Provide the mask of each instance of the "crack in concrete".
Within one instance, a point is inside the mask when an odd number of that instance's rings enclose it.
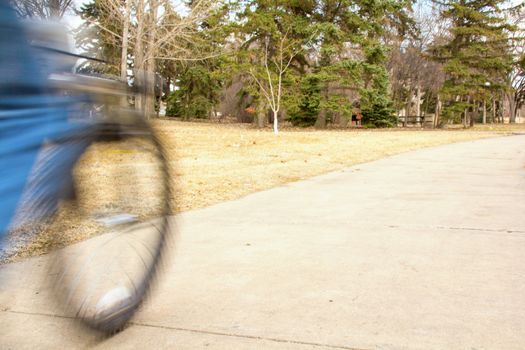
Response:
[[[29,315],[40,316],[56,318],[67,319],[75,319],[75,317],[49,313],[31,312],[19,311],[6,308],[2,308],[4,309],[0,309],[0,312],[3,312],[15,314]]]
[[[203,330],[175,327],[149,324],[136,322],[129,322],[133,325],[147,327],[158,328],[196,333],[230,337],[243,338],[258,340],[270,341],[274,342],[295,344],[331,348],[335,349],[354,350],[367,350],[369,349],[361,348],[350,347],[339,345],[335,345],[320,343],[302,341],[286,339],[266,337],[257,336],[231,333],[220,332]]]
[[[435,230],[465,231],[469,231],[473,234],[494,235],[498,234],[499,236],[503,235],[512,236],[521,236],[525,235],[525,231],[521,230],[511,229],[498,229],[484,228],[468,227],[446,226],[412,226],[388,225],[383,226],[390,229],[403,230],[424,230],[428,229]]]
[[[455,230],[475,231],[486,232],[509,233],[512,234],[512,233],[525,234],[525,231],[520,230],[506,229],[495,229],[481,228],[461,227],[455,227],[437,226],[436,229]]]
[[[345,350],[370,350],[363,348],[358,348],[345,346],[311,342],[295,340],[249,335],[213,331],[185,328],[151,324],[139,322],[129,322],[129,326],[134,326],[170,330],[209,335],[222,336],[248,339],[292,344],[321,347]],[[74,320],[76,317],[55,314],[19,311],[7,309],[2,309],[0,312],[36,316],[48,317]]]

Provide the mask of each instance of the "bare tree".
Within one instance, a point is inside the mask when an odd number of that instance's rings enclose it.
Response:
[[[175,6],[170,1],[148,0],[138,0],[135,7],[137,26],[131,27],[130,33],[134,43],[134,65],[135,73],[139,83],[143,85],[144,92],[138,105],[148,116],[154,113],[154,91],[156,62],[160,60],[201,60],[217,55],[203,50],[204,44],[199,37],[200,24],[220,5],[220,1],[204,0],[193,1],[190,8],[182,8]]]
[[[169,0],[100,0],[99,4],[114,23],[118,23],[122,31],[117,31],[99,21],[94,21],[90,24],[97,26],[110,37],[109,41],[121,49],[119,69],[121,79],[127,81],[128,61],[132,65],[134,73],[134,82],[144,92],[137,97],[135,104],[138,109],[142,110],[149,116],[154,114],[154,104],[155,71],[160,60],[189,60],[204,59],[214,55],[202,49],[204,43],[199,38],[200,25],[221,3],[220,1],[204,0],[194,0],[189,8],[182,2],[173,2]]]
[[[288,39],[288,32],[280,38],[276,46],[276,54],[271,59],[269,56],[269,37],[265,37],[265,45],[264,56],[262,60],[263,71],[257,71],[254,67],[250,68],[250,75],[259,87],[262,94],[273,113],[273,128],[275,135],[278,135],[278,117],[281,106],[283,77],[290,65],[294,57],[298,54],[298,50],[290,46],[290,42]]]
[[[404,125],[406,126],[407,116],[412,115],[421,116],[428,112],[430,104],[435,104],[434,126],[436,125],[440,107],[439,92],[443,84],[444,76],[441,64],[432,60],[425,54],[432,44],[444,37],[447,29],[446,23],[439,19],[435,12],[433,17],[428,15],[428,10],[421,3],[414,12],[417,31],[417,35],[401,37],[398,42],[394,43],[389,62],[389,67],[393,97],[399,115],[404,109]]]
[[[12,0],[12,4],[19,16],[24,17],[35,17],[43,19],[58,19],[62,18],[67,11],[72,8],[73,4],[73,0]]]
[[[127,66],[128,52],[129,38],[131,7],[131,0],[124,0],[125,5],[122,22],[123,23],[122,46],[121,53],[121,57],[120,76],[122,81],[127,82]]]
[[[511,44],[514,63],[513,68],[508,77],[508,86],[505,92],[506,97],[508,101],[509,113],[509,122],[514,123],[522,106],[525,104],[525,23],[525,9],[521,9],[510,14],[509,22],[516,26],[516,30],[510,33]]]

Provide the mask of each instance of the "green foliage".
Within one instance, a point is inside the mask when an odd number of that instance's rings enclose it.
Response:
[[[370,89],[361,91],[361,110],[363,117],[362,123],[369,126],[380,127],[394,127],[397,121],[391,100],[382,92],[378,92],[377,90]]]
[[[241,41],[241,48],[232,64],[230,69],[245,77],[246,89],[258,103],[263,97],[262,89],[270,87],[255,84],[249,72],[261,81],[268,80],[262,60],[267,44],[270,61],[270,76],[273,81],[277,79],[272,60],[278,58],[278,44],[284,35],[289,38],[287,49],[295,55],[288,70],[283,78],[283,103],[287,114],[286,118],[295,125],[308,126],[315,124],[319,118],[337,114],[349,118],[352,114],[352,104],[360,100],[365,110],[368,123],[382,127],[395,125],[389,91],[389,79],[386,69],[388,51],[385,42],[385,35],[395,32],[402,34],[410,30],[414,22],[409,17],[412,0],[341,0],[337,1],[323,0],[231,0],[231,9],[236,15],[236,24],[232,24],[232,30]]]
[[[512,68],[512,57],[509,45],[508,31],[514,30],[513,26],[508,25],[501,9],[504,0],[488,0],[483,2],[471,0],[447,0],[445,4],[445,9],[442,13],[443,17],[452,23],[450,30],[450,40],[442,45],[435,46],[432,50],[433,56],[443,64],[446,80],[441,92],[444,102],[443,119],[457,121],[461,119],[461,114],[468,108],[474,107],[474,101],[487,100],[494,91],[500,91],[505,88],[507,77]]]
[[[391,97],[396,99],[395,108],[410,108],[413,92],[417,85],[418,96],[425,92],[425,111],[442,100],[444,108],[441,115],[444,120],[459,120],[464,111],[513,89],[519,106],[520,97],[510,73],[512,68],[525,70],[525,60],[513,59],[509,36],[515,30],[502,9],[505,0],[440,0],[443,18],[450,24],[450,30],[430,52],[443,66],[434,63],[435,71],[440,73],[440,80],[425,87],[421,80],[431,80],[420,67],[412,67],[402,59],[417,56],[420,63],[423,59],[419,54],[428,48],[428,42],[413,46],[407,38],[415,38],[417,33],[412,12],[413,0],[226,0],[205,18],[190,23],[191,35],[182,34],[179,42],[159,40],[159,55],[168,59],[156,63],[156,71],[177,88],[168,98],[168,114],[185,118],[206,118],[218,103],[225,86],[232,81],[235,92],[242,88],[244,106],[257,111],[249,115],[266,116],[269,108],[276,109],[295,125],[320,125],[331,116],[350,118],[356,103],[360,105],[363,120],[368,126],[385,127],[396,125]],[[85,54],[109,61],[110,65],[101,65],[91,62],[84,63],[81,69],[87,72],[118,74],[122,28],[115,12],[125,3],[105,0],[89,0],[79,11],[85,22],[76,33]],[[399,74],[407,79],[397,78],[391,67],[387,70],[391,47],[398,47],[400,53],[416,48],[417,53],[397,57],[416,73]],[[182,20],[186,14],[179,13],[171,2],[164,2],[161,22]],[[200,56],[211,57],[202,61],[170,59],[198,49]],[[137,23],[132,4],[131,39]],[[420,37],[436,35],[431,29],[424,35],[422,29]],[[191,8],[197,4],[192,0],[183,0]],[[402,81],[391,88],[390,80]],[[438,95],[443,74],[446,80]],[[167,31],[160,30],[157,34],[161,38]],[[132,52],[135,39],[129,43]]]
[[[170,94],[167,99],[166,115],[185,119],[198,118],[208,118],[214,107],[219,103],[225,82],[231,78],[231,71],[225,68],[228,62],[233,59],[222,52],[226,40],[230,33],[230,28],[228,22],[229,6],[221,6],[214,10],[201,22],[196,23],[198,34],[191,37],[192,41],[184,41],[178,44],[184,50],[191,52],[198,51],[199,55],[211,57],[202,60],[172,61],[163,62],[158,68],[162,73],[169,75],[176,90]],[[193,7],[194,1],[187,1],[188,6]]]
[[[181,65],[176,76],[176,86],[179,88],[169,96],[167,100],[166,116],[180,117],[185,119],[196,118],[208,118],[210,112],[214,105],[218,103],[222,86],[221,76],[216,73],[218,61],[211,60],[207,62],[198,62],[183,66]]]
[[[364,50],[365,58],[363,66],[365,84],[361,91],[361,112],[363,116],[362,124],[377,127],[391,127],[396,126],[397,120],[389,92],[389,77],[386,69],[387,57],[387,48],[377,39],[375,35],[369,36],[364,44]]]
[[[173,117],[181,117],[182,115],[182,101],[181,94],[177,91],[170,93],[170,95],[166,98],[166,116]]]
[[[303,77],[300,82],[300,94],[298,97],[299,102],[297,106],[288,110],[288,120],[292,122],[293,125],[298,126],[310,126],[314,125],[320,110],[321,104],[321,94],[320,77],[316,74],[308,74]]]
[[[320,58],[317,64],[313,69],[319,72],[321,79],[321,109],[324,109],[326,115],[337,113],[350,118],[352,114],[352,101],[348,97],[358,92],[364,118],[370,125],[378,127],[386,127],[395,125],[389,91],[389,78],[386,70],[387,58],[387,49],[383,39],[387,28],[392,32],[405,33],[412,24],[405,10],[410,8],[411,2],[400,0],[379,0],[375,1],[365,0],[343,0],[338,2],[328,1],[320,1],[321,6],[315,16],[320,32],[318,37],[319,53]],[[344,57],[349,49],[362,54],[360,59]]]
[[[106,5],[104,0],[94,0],[90,2],[82,4],[79,11],[80,17],[86,21],[74,32],[77,44],[82,50],[84,55],[106,61],[108,63],[100,63],[93,61],[86,61],[81,64],[78,70],[83,73],[91,73],[119,76],[120,70],[121,41],[117,40],[108,30],[118,34],[122,36],[122,26],[120,22],[113,20],[111,11]],[[100,29],[105,27],[107,30]]]
[[[369,126],[380,127],[392,127],[396,125],[397,121],[393,107],[393,103],[391,100],[388,92],[389,88],[389,77],[386,69],[387,49],[373,37],[367,41],[365,48],[365,61],[363,64],[364,75],[367,82],[361,92],[361,110],[363,117],[362,123]]]
[[[170,95],[167,99],[166,115],[172,117],[178,117],[186,119],[193,118],[197,118],[204,119],[208,118],[210,110],[213,106],[212,102],[205,96],[196,96],[190,100],[187,100],[185,94],[184,96],[180,89],[170,94]]]

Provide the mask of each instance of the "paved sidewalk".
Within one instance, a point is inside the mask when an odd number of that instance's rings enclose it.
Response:
[[[0,268],[0,349],[102,348],[241,349],[525,349],[525,136],[513,136],[444,146],[407,153],[248,196],[242,199],[183,214],[177,220],[180,230],[172,260],[151,300],[128,329],[105,341],[100,341],[75,329],[69,319],[58,316],[44,296],[45,257]]]

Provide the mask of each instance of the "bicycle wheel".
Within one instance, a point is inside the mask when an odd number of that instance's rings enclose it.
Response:
[[[64,200],[50,229],[57,241],[79,242],[57,251],[52,266],[57,299],[74,316],[90,327],[106,333],[118,332],[136,312],[148,291],[160,263],[162,252],[170,231],[167,218],[171,213],[170,204],[170,178],[164,152],[152,129],[137,116],[126,123],[102,124],[98,127],[92,142],[73,169],[74,196],[70,196],[70,200]]]

